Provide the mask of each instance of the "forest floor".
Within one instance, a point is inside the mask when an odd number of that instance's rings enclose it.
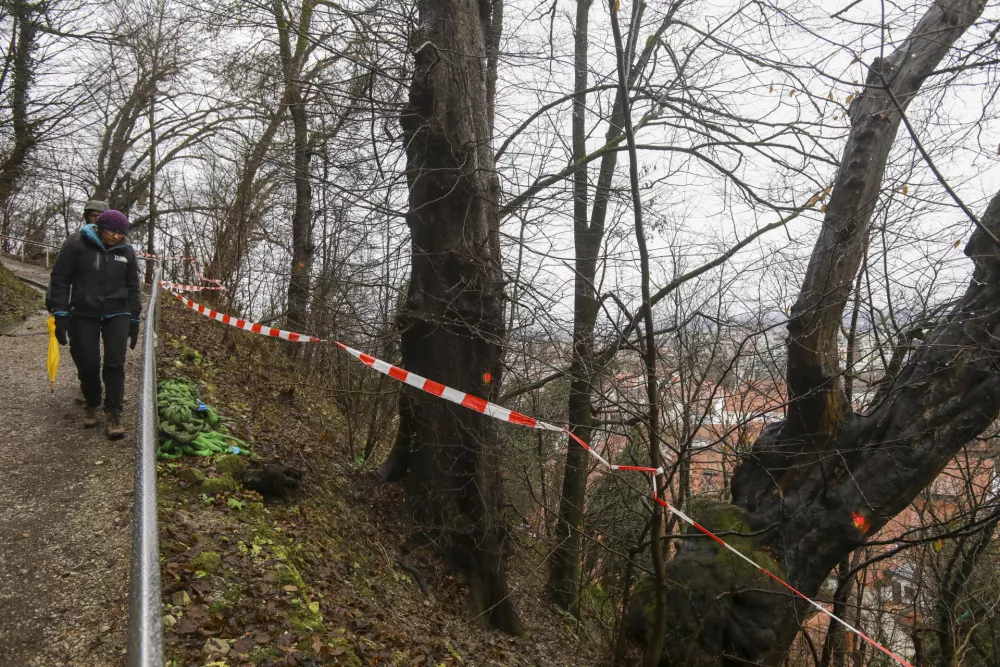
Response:
[[[128,397],[134,394],[138,382],[140,347],[128,354],[125,416],[127,438],[113,443],[105,438],[102,424],[90,430],[82,427],[83,407],[75,400],[79,392],[75,369],[66,348],[61,348],[60,371],[51,393],[46,368],[48,338],[45,312],[35,310],[12,335],[0,336],[0,666],[107,667],[124,664],[134,458],[135,409]],[[44,267],[14,266],[18,273],[35,271],[44,280]]]
[[[463,582],[429,553],[406,553],[401,488],[376,482],[372,467],[352,462],[341,437],[344,422],[318,382],[304,380],[297,365],[281,352],[281,342],[232,329],[194,313],[165,294],[158,351],[158,380],[181,375],[199,382],[202,399],[229,419],[232,433],[251,442],[255,457],[302,470],[302,488],[294,497],[268,503],[233,482],[234,457],[190,457],[158,464],[161,552],[168,666],[207,665],[236,667],[314,665],[510,665],[567,666],[599,664],[599,652],[573,622],[550,608],[543,598],[545,567],[543,556],[521,541],[511,558],[511,586],[527,633],[517,638],[482,628],[468,613]],[[420,573],[428,590],[426,595],[399,562]]]

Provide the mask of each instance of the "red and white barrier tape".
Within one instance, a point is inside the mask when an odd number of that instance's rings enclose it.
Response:
[[[198,258],[194,257],[163,256],[147,253],[141,251],[135,250],[136,256],[145,259],[157,261],[187,261],[196,262]]]
[[[609,470],[630,470],[653,472],[654,468],[631,466],[618,466],[609,462],[569,430],[522,414],[461,391],[446,386],[373,357],[338,341],[329,341],[312,336],[271,328],[222,314],[175,293],[170,292],[188,307],[208,317],[242,329],[295,342],[331,342],[370,367],[399,381],[436,396],[499,420],[535,429],[565,433]]]
[[[161,287],[170,291],[191,291],[195,292],[200,291],[214,291],[225,290],[225,288],[220,286],[214,286],[192,285],[180,284],[161,280],[159,283]]]
[[[364,353],[340,342],[266,327],[218,313],[172,292],[179,300],[190,308],[208,317],[242,329],[295,342],[331,342],[369,367],[410,386],[496,419],[530,428],[565,433],[609,470],[646,472],[651,474],[653,499],[668,511],[779,584],[801,599],[904,667],[914,667],[911,663],[870,637],[858,628],[830,612],[823,606],[753,560],[698,523],[685,513],[660,497],[656,487],[656,477],[664,473],[662,468],[621,465],[612,464],[569,430],[517,412],[410,372]]]
[[[219,280],[208,278],[201,273],[199,269],[199,264],[197,259],[192,258],[192,267],[196,276],[200,282],[205,283],[213,283],[222,289],[226,289]]]
[[[319,338],[274,328],[256,323],[251,322],[224,314],[196,303],[179,294],[168,290],[173,295],[188,307],[210,318],[241,329],[268,336],[280,338],[292,342],[322,342]]]
[[[535,429],[564,433],[585,449],[598,461],[609,470],[635,470],[654,473],[655,468],[631,466],[618,466],[609,462],[577,436],[567,429],[525,415],[428,379],[373,357],[348,346],[338,341],[330,341],[368,366],[405,384],[499,420]]]

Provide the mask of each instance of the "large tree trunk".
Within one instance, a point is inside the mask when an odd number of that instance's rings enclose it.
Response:
[[[882,403],[867,415],[853,413],[845,395],[838,368],[837,333],[863,253],[888,154],[905,108],[949,49],[977,18],[985,6],[977,0],[949,0],[933,4],[897,52],[873,64],[865,89],[848,110],[853,124],[824,220],[789,326],[787,381],[791,398],[787,421],[767,427],[733,477],[734,507],[727,506],[725,517],[716,510],[717,528],[756,531],[754,536],[730,538],[758,562],[779,570],[796,589],[813,596],[836,563],[903,509],[928,485],[963,445],[983,431],[1000,413],[1000,352],[997,335],[1000,324],[1000,251],[982,230],[975,231],[965,251],[976,266],[969,288],[952,313],[929,333],[925,342],[914,350]],[[808,608],[744,566],[725,557],[712,542],[686,538],[667,567],[670,581],[666,665],[781,664]],[[642,610],[650,595],[648,583],[634,594],[630,614],[638,635],[649,625]],[[1000,194],[990,204],[981,222],[996,234],[1000,229]],[[868,524],[860,531],[851,515],[859,514]]]
[[[38,21],[42,6],[21,0],[17,0],[9,7],[14,22],[11,51],[8,55],[11,80],[8,92],[13,134],[10,150],[0,161],[0,210],[6,211],[10,200],[17,192],[29,154],[35,148],[38,139],[36,130],[29,117],[29,94],[35,75],[35,63],[33,54],[37,47]],[[9,233],[5,223],[3,233]]]
[[[415,65],[408,106],[401,118],[407,156],[412,269],[405,305],[400,317],[402,363],[406,369],[462,391],[492,399],[500,382],[502,343],[505,335],[497,207],[499,184],[494,167],[488,117],[486,39],[490,25],[490,3],[475,4],[462,0],[419,0],[420,29],[412,36]],[[471,610],[477,618],[512,634],[521,632],[506,582],[506,530],[499,513],[502,494],[496,422],[473,411],[404,387],[400,401],[400,430],[392,456],[383,468],[386,479],[406,478],[409,513],[417,537],[435,543],[449,564],[467,575]]]

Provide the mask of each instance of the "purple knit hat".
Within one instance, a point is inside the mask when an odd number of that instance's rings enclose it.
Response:
[[[100,214],[97,220],[97,224],[98,228],[103,228],[113,231],[117,231],[127,235],[129,230],[129,223],[127,217],[122,213],[116,210],[108,210]]]

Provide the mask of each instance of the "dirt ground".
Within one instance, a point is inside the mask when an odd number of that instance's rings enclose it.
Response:
[[[134,399],[139,379],[141,346],[128,353],[125,415],[128,437],[115,443],[105,439],[102,422],[95,430],[82,427],[83,407],[74,400],[79,394],[75,370],[67,348],[62,348],[60,369],[54,392],[50,393],[45,364],[48,341],[45,312],[33,314],[13,336],[0,336],[0,667],[45,666],[75,666],[98,667],[123,664],[126,639],[136,412]],[[38,277],[47,281],[43,268]]]

